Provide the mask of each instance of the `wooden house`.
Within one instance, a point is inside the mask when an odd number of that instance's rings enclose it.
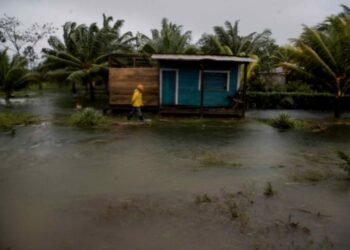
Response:
[[[109,73],[108,86],[109,102],[110,108],[120,110],[129,109],[132,94],[138,84],[143,84],[145,88],[143,95],[144,102],[147,109],[159,111],[159,71],[157,65],[153,63],[148,56],[124,54],[113,54],[109,56]]]
[[[206,115],[244,116],[244,102],[246,81],[244,80],[241,87],[240,83],[243,71],[243,79],[246,79],[247,65],[254,60],[246,57],[199,55],[185,55],[155,54],[150,57],[156,62],[150,63],[149,67],[138,67],[136,63],[131,67],[110,67],[109,78],[109,89],[110,95],[109,99],[111,105],[121,107],[130,103],[130,97],[135,86],[139,83],[143,83],[145,87],[144,99],[146,107],[153,107],[159,110],[161,114]]]

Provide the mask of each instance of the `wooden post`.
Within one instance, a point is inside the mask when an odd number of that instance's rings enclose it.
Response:
[[[161,94],[162,90],[162,86],[161,88],[162,82],[161,83],[162,79],[161,73],[162,74],[160,66],[158,64],[158,113],[161,114],[161,105],[162,99],[161,101],[162,92]]]
[[[201,76],[200,89],[200,116],[203,117],[204,109],[204,67],[203,62],[200,66],[201,71],[200,78]]]
[[[242,117],[245,117],[246,101],[246,97],[247,81],[247,73],[248,63],[244,63],[244,71],[243,82],[243,86],[242,103]]]

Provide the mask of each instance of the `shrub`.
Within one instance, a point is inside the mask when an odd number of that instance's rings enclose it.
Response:
[[[341,165],[342,169],[344,169],[347,173],[350,178],[350,156],[345,153],[342,151],[338,150],[337,153],[338,157],[344,161],[345,161],[345,164]]]
[[[334,95],[329,93],[310,92],[312,93],[300,92],[247,92],[247,103],[249,107],[254,107],[264,109],[290,108],[297,109],[303,109],[326,110],[332,110],[334,106]],[[350,95],[342,97],[342,103],[341,107],[345,109],[350,107]],[[288,98],[288,101],[285,99]]]
[[[272,126],[277,128],[284,129],[294,128],[296,125],[296,123],[294,119],[292,119],[288,113],[283,113],[285,112],[281,113],[280,113],[278,117],[272,120],[271,124]]]
[[[304,82],[300,81],[290,81],[286,86],[287,93],[288,92],[297,92],[308,93],[312,93],[313,91],[310,86],[310,85]]]
[[[14,126],[19,125],[26,125],[35,123],[39,120],[36,117],[30,114],[22,113],[2,112],[0,112],[0,129],[3,130],[9,130],[13,128]]]
[[[75,113],[69,117],[68,122],[71,125],[83,128],[90,128],[98,126],[105,124],[107,120],[106,119],[104,115],[99,111],[92,108],[84,108],[83,110],[76,113]]]

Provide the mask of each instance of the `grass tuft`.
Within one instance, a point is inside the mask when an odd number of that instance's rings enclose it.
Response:
[[[267,197],[271,197],[275,195],[277,193],[273,188],[272,184],[269,182],[268,182],[264,192],[264,195]]]
[[[107,122],[107,118],[99,111],[93,108],[85,108],[81,111],[75,113],[69,117],[67,121],[69,125],[76,126],[82,128],[91,128],[101,126],[106,124]]]
[[[350,177],[350,156],[344,152],[340,150],[338,150],[337,153],[338,157],[344,161],[345,161],[345,163],[341,165],[341,168],[347,172],[349,179]]]
[[[292,119],[288,113],[283,113],[285,112],[281,113],[280,112],[279,116],[271,121],[271,125],[276,128],[283,129],[288,129],[295,128],[297,125],[296,120]]]

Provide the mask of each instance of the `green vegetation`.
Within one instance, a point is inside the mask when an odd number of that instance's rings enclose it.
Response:
[[[5,112],[0,112],[0,130],[9,130],[13,128],[14,126],[19,125],[26,125],[36,123],[38,122],[38,118],[30,114],[21,113]]]
[[[108,120],[101,112],[96,110],[92,108],[85,108],[81,111],[78,111],[72,115],[68,118],[67,123],[72,126],[75,126],[83,128],[92,128],[102,126],[107,124]]]
[[[152,38],[148,38],[146,35],[141,35],[140,43],[142,47],[140,51],[151,54],[156,53],[163,53],[184,54],[182,53],[192,54],[198,52],[195,46],[190,44],[191,38],[191,31],[182,32],[182,26],[170,22],[165,18],[163,18],[161,24],[161,30],[153,29],[151,30]]]
[[[230,21],[226,21],[224,26],[214,26],[214,34],[204,34],[199,42],[201,49],[204,53],[213,54],[220,54],[231,55],[246,56],[256,54],[259,49],[266,45],[266,40],[270,37],[271,33],[269,30],[265,30],[261,33],[254,32],[246,36],[240,36],[238,26],[240,21],[235,21],[234,26]]]
[[[292,119],[288,113],[283,113],[285,112],[281,113],[280,112],[279,116],[271,121],[271,125],[276,128],[283,129],[288,129],[296,127],[296,122],[293,118]]]
[[[111,17],[107,17],[103,14],[103,27],[99,28],[95,22],[89,26],[83,25],[78,25],[74,22],[67,22],[63,27],[63,42],[57,36],[51,36],[48,41],[50,47],[43,50],[46,57],[45,65],[48,69],[47,75],[52,79],[67,81],[72,83],[72,92],[76,93],[76,83],[82,83],[86,88],[90,95],[90,99],[94,101],[95,95],[95,87],[97,82],[105,80],[107,73],[107,61],[109,53],[124,53],[129,52],[133,49],[131,43],[134,39],[131,32],[120,34],[120,30],[123,24],[124,20],[117,20],[112,27],[109,23],[114,19]]]
[[[281,66],[288,70],[296,72],[304,77],[310,84],[325,86],[328,90],[332,92],[335,98],[334,111],[335,118],[340,118],[340,102],[350,87],[350,76],[349,72],[350,58],[350,48],[349,44],[350,38],[350,16],[346,10],[346,6],[344,6],[344,12],[336,16],[329,16],[326,21],[315,27],[311,27],[305,26],[303,32],[298,39],[293,40],[295,46],[286,48],[289,52],[290,56],[287,61],[281,62]]]
[[[273,196],[278,192],[274,190],[271,183],[272,182],[268,182],[264,192],[264,195],[267,197],[271,197]]]
[[[194,196],[194,203],[197,205],[205,204],[206,203],[210,203],[214,201],[215,201],[216,197],[209,197],[209,195],[205,194],[201,195],[199,194]]]
[[[6,98],[9,99],[12,95],[12,91],[19,90],[25,87],[28,82],[29,74],[27,68],[26,70],[27,60],[20,56],[16,55],[11,58],[7,55],[7,50],[2,50],[4,51],[0,51],[0,90],[4,93]]]
[[[350,156],[344,152],[340,150],[338,150],[337,153],[338,157],[344,161],[345,163],[341,165],[342,169],[347,172],[349,179],[350,177]]]
[[[248,225],[250,220],[248,212],[248,207],[254,203],[251,198],[251,194],[240,191],[236,193],[224,192],[220,195],[216,195],[210,196],[208,194],[198,195],[194,195],[194,204],[198,206],[204,206],[208,209],[212,209],[232,221],[236,221],[239,223],[241,230],[245,229]]]
[[[222,156],[219,156],[211,152],[207,152],[206,154],[205,152],[203,159],[202,157],[201,162],[202,166],[207,167],[233,167],[231,168],[241,167],[241,164],[239,163],[231,163],[224,160]]]
[[[291,109],[304,109],[323,110],[327,110],[331,109],[334,105],[334,97],[332,94],[324,92],[323,93],[315,92],[308,93],[306,92],[247,92],[247,98],[248,106],[257,108],[262,109],[276,109],[280,108]],[[342,105],[345,107],[350,107],[350,96],[348,95],[342,98]],[[289,99],[289,102],[285,101]]]
[[[334,175],[334,173],[329,170],[325,169],[307,169],[305,170],[301,170],[297,171],[292,174],[292,180],[296,182],[305,183],[310,183],[308,182],[315,183],[329,179],[333,177]]]

